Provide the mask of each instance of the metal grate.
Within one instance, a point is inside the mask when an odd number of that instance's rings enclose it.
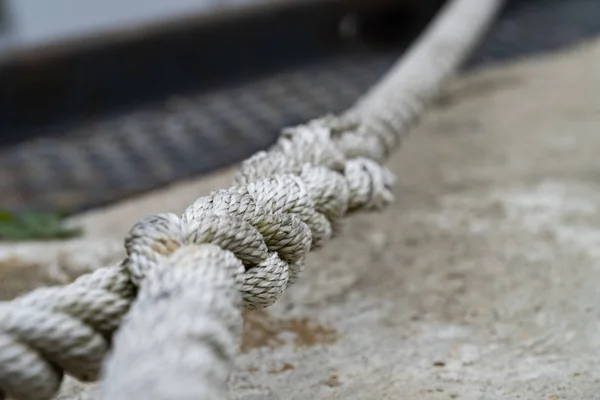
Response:
[[[60,136],[36,139],[10,147],[0,153],[0,190],[3,206],[15,209],[25,208],[78,210],[111,201],[236,162],[271,144],[278,135],[279,128],[330,112],[340,111],[348,106],[382,74],[396,57],[390,54],[379,56],[360,56],[339,58],[297,71],[277,75],[260,81],[198,95],[167,99],[160,107],[132,111],[124,115],[93,123],[81,125],[63,132]]]

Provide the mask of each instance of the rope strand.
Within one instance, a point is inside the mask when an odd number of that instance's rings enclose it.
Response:
[[[308,251],[320,247],[340,230],[340,221],[347,213],[363,209],[379,209],[392,202],[392,174],[380,165],[399,144],[402,135],[417,118],[441,84],[469,52],[503,1],[499,0],[453,0],[407,56],[357,105],[341,116],[327,116],[298,127],[285,129],[276,145],[267,152],[258,153],[242,164],[233,186],[198,199],[179,217],[173,214],[159,214],[136,222],[125,240],[127,258],[120,265],[101,269],[66,286],[39,289],[12,301],[0,304],[0,398],[7,396],[17,400],[48,400],[58,391],[64,371],[82,380],[95,380],[103,367],[104,381],[100,398],[114,400],[137,398],[153,400],[223,399],[241,334],[241,308],[258,309],[273,304],[300,275]],[[112,344],[113,351],[102,368],[102,362]]]

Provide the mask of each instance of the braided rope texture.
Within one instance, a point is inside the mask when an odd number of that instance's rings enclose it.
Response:
[[[379,209],[392,202],[392,174],[379,164],[399,145],[401,136],[418,117],[439,86],[468,53],[500,5],[502,1],[454,0],[403,62],[397,65],[358,105],[339,117],[327,116],[284,131],[276,144],[267,152],[260,152],[243,163],[232,187],[198,199],[181,215],[161,214],[148,217],[135,224],[124,241],[128,256],[122,263],[79,278],[72,285],[39,289],[11,302],[0,304],[0,389],[3,395],[19,400],[50,400],[59,388],[64,371],[85,382],[104,375],[101,399],[225,399],[227,383],[241,334],[241,310],[268,307],[299,277],[307,252],[320,247],[340,230],[340,219],[347,213],[363,209]],[[112,355],[102,364],[112,346]]]

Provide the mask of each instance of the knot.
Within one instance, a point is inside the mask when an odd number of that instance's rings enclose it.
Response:
[[[371,159],[378,162],[385,160],[388,156],[388,151],[379,138],[374,136],[365,136],[358,132],[349,131],[335,140],[335,141],[349,159],[360,157]]]
[[[317,248],[321,246],[323,242],[331,237],[332,232],[331,225],[326,216],[316,211],[316,206],[301,179],[293,175],[278,175],[271,178],[258,181],[249,184],[246,189],[263,212],[270,214],[291,214],[295,215],[310,228],[312,236],[312,244],[311,248]]]
[[[144,285],[143,277],[150,273],[159,274],[166,268],[173,266],[174,254],[189,246],[202,245],[211,245],[234,255],[245,272],[239,276],[239,289],[242,294],[244,305],[248,308],[266,307],[278,299],[288,283],[288,264],[279,258],[278,254],[269,250],[259,231],[246,221],[231,215],[206,213],[196,218],[189,218],[187,213],[180,219],[172,214],[160,214],[142,219],[132,227],[126,240],[128,255],[126,266],[139,285]],[[204,255],[208,254],[214,259],[215,255],[202,249]],[[202,268],[201,263],[197,268]]]
[[[371,160],[364,158],[357,158],[349,161],[346,165],[345,174],[349,186],[350,196],[349,210],[354,210],[358,208],[375,209],[380,209],[386,206],[394,200],[394,197],[391,188],[395,178],[390,171]]]
[[[240,288],[244,304],[248,308],[259,308],[266,307],[274,303],[282,294],[288,283],[288,264],[280,258],[278,253],[269,251],[264,239],[257,229],[242,219],[227,215],[217,215],[213,214],[196,219],[187,222],[186,230],[189,232],[186,238],[187,243],[210,243],[234,254],[243,264],[245,268]]]
[[[306,212],[300,215],[283,211],[285,207],[279,208],[279,212],[275,213],[269,198],[261,197],[255,198],[250,192],[256,191],[256,184],[254,188],[237,187],[227,190],[219,190],[206,197],[201,198],[185,210],[182,218],[186,221],[202,218],[202,216],[211,213],[217,215],[229,215],[247,222],[259,232],[269,252],[276,252],[280,258],[288,263],[288,285],[295,281],[302,265],[301,261],[311,248],[312,244],[312,234],[309,225],[311,213],[306,216]],[[289,195],[288,191],[279,195],[280,202],[287,203],[287,210],[295,203],[293,197],[286,200],[281,198]],[[274,196],[276,187],[270,186],[267,190],[272,190]],[[264,183],[267,189],[268,183]]]
[[[304,265],[304,259],[309,250],[321,247],[323,243],[339,231],[340,221],[347,211],[363,207],[374,209],[383,207],[393,200],[390,188],[393,178],[390,172],[365,157],[347,160],[334,139],[350,130],[356,130],[360,125],[353,118],[328,116],[303,125],[286,129],[274,147],[267,152],[260,152],[243,163],[233,188],[213,192],[208,196],[200,198],[184,211],[181,219],[172,214],[160,214],[141,221],[133,227],[126,241],[129,269],[137,282],[151,266],[165,265],[164,258],[183,245],[209,243],[231,252],[241,261],[245,268],[244,278],[240,287],[244,304],[248,308],[266,307],[274,303],[281,295],[284,289],[296,281]]]
[[[312,120],[305,124],[287,128],[283,130],[279,139],[270,151],[270,153],[280,153],[290,160],[289,162],[294,164],[299,167],[305,164],[324,166],[332,170],[339,171],[343,170],[346,157],[340,149],[332,139],[333,130],[337,127],[337,118],[330,116]]]
[[[353,210],[363,206],[372,209],[378,209],[389,203],[393,198],[389,187],[393,179],[390,172],[376,163],[386,158],[391,150],[398,145],[399,136],[387,126],[388,120],[384,118],[379,121],[381,129],[376,130],[381,134],[365,134],[365,129],[371,129],[362,123],[360,113],[354,112],[338,116],[330,115],[311,121],[307,124],[285,129],[277,143],[267,152],[261,152],[243,163],[235,181],[238,185],[246,185],[273,175],[292,174],[300,177],[309,190],[314,201],[321,198],[322,193],[312,190],[314,183],[326,182],[343,191],[341,198],[348,192],[348,200],[345,206],[337,207],[345,213],[349,206]],[[338,211],[328,214],[331,210],[318,210],[324,213],[337,232]],[[345,182],[336,174],[341,174]]]
[[[144,276],[152,269],[159,270],[169,264],[167,259],[179,248],[193,244],[212,244],[235,255],[245,267],[240,289],[244,305],[248,308],[266,307],[274,303],[288,286],[296,280],[303,266],[304,257],[311,247],[317,246],[331,236],[331,225],[324,214],[319,213],[317,209],[326,210],[333,215],[339,216],[346,205],[328,206],[322,201],[316,206],[301,179],[290,174],[254,182],[245,187],[235,187],[228,190],[221,190],[199,199],[184,212],[181,219],[172,214],[160,214],[143,219],[134,225],[126,239],[127,258],[126,265],[135,281],[141,284]],[[325,189],[323,183],[313,178],[309,187],[312,192],[331,197],[330,189]]]
[[[322,166],[316,166],[304,165],[300,172],[299,176],[314,203],[316,211],[324,215],[331,225],[333,235],[339,232],[342,218],[347,212],[350,200],[350,192],[348,183],[344,175]]]
[[[142,219],[133,225],[125,239],[125,246],[128,258],[125,262],[130,272],[132,281],[138,286],[148,271],[153,268],[158,268],[162,266],[162,259],[172,253],[184,244],[185,238],[181,221],[177,215],[170,213],[163,213],[150,216]]]
[[[404,126],[400,123],[400,128],[396,125],[392,124],[389,119],[383,118],[369,121],[369,125],[365,124],[362,114],[359,110],[351,110],[340,116],[327,116],[326,118],[332,129],[332,139],[346,158],[368,158],[378,162],[382,162],[386,160],[394,149],[399,145],[400,139],[399,132],[404,131]]]

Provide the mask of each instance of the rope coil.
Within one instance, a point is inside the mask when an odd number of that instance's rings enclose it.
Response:
[[[128,257],[119,265],[100,269],[65,286],[39,289],[12,301],[0,304],[0,398],[8,396],[17,400],[48,400],[58,391],[64,371],[85,382],[105,375],[101,398],[115,400],[138,398],[152,400],[225,399],[226,385],[241,334],[241,308],[255,309],[270,306],[299,278],[307,252],[320,247],[340,230],[341,217],[360,209],[381,209],[392,201],[393,174],[379,164],[400,144],[401,134],[416,120],[443,80],[456,68],[486,27],[502,1],[454,0],[420,42],[388,76],[352,109],[342,116],[327,116],[284,131],[277,144],[267,152],[260,152],[243,163],[232,188],[219,190],[195,201],[180,217],[173,214],[160,214],[144,218],[133,226],[124,242]],[[102,365],[112,345],[113,353]]]

